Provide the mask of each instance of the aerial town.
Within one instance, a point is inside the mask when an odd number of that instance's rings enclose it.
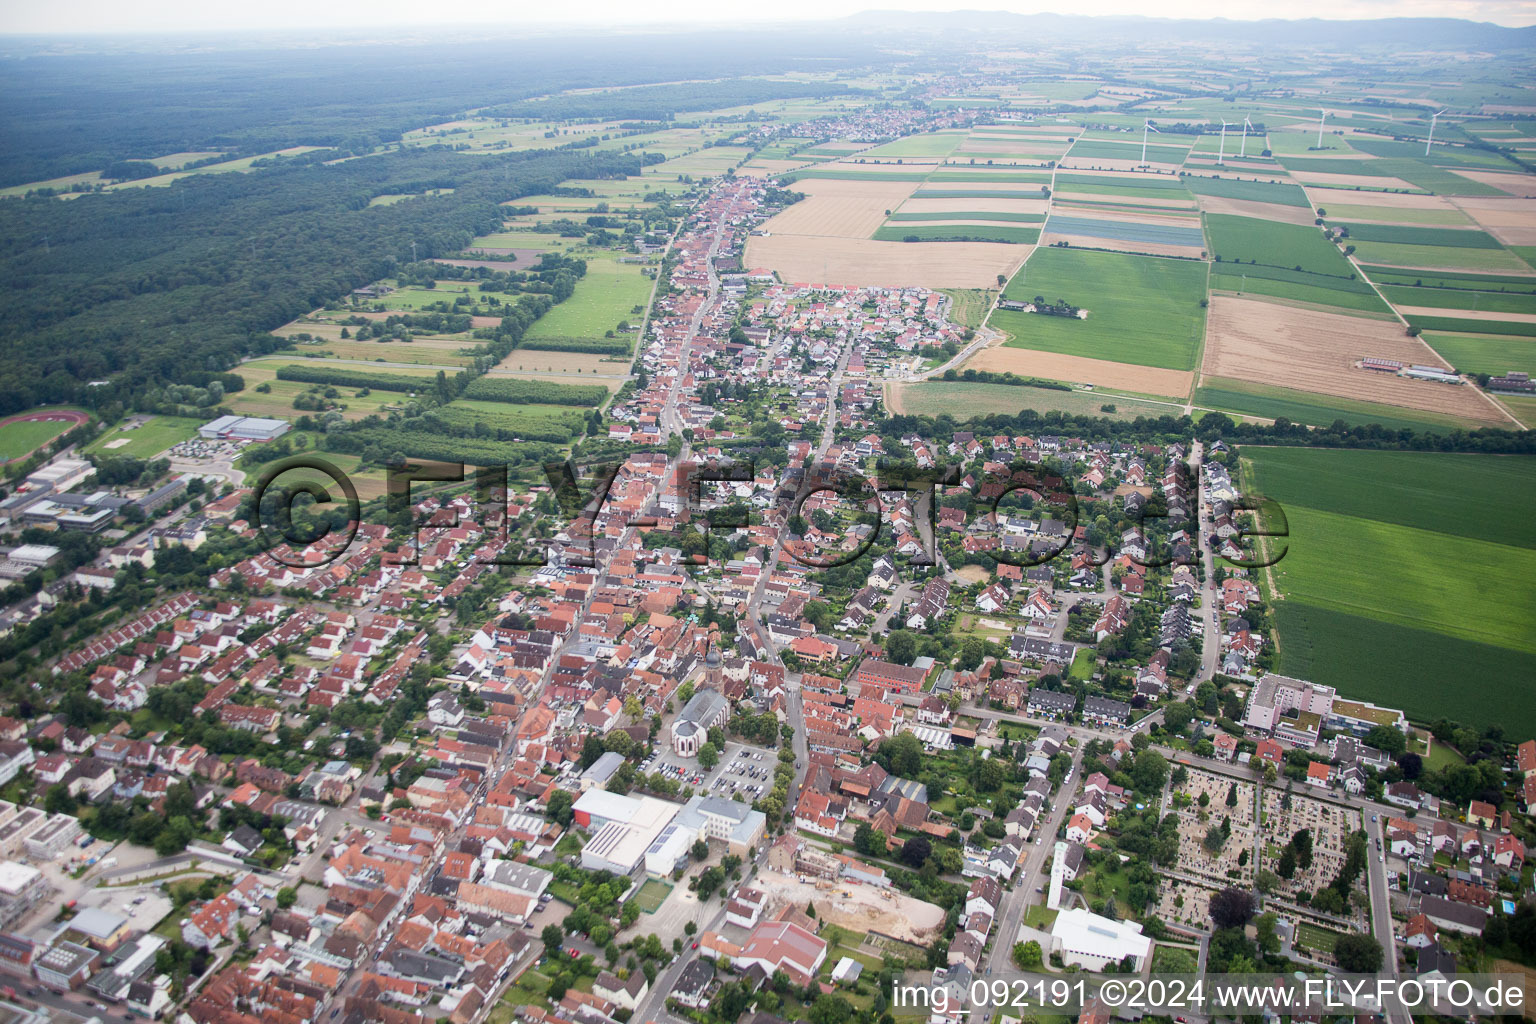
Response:
[[[990,264],[966,288],[911,272],[919,237],[878,243],[913,252],[850,276],[847,256],[785,256],[813,200],[870,187],[876,227],[918,202],[895,232],[938,230],[983,208],[930,142],[1060,132],[1068,116],[975,102],[985,77],[915,76],[922,103],[851,106],[820,97],[794,115],[697,117],[720,141],[671,153],[602,173],[559,175],[506,201],[503,229],[409,259],[284,324],[277,348],[125,400],[42,401],[0,425],[42,440],[7,454],[0,517],[0,1006],[12,1021],[164,1020],[185,1024],[729,1024],[1068,1019],[987,999],[992,983],[1036,976],[1350,972],[1405,979],[1536,968],[1536,743],[1522,666],[1531,633],[1501,648],[1486,637],[1529,620],[1531,584],[1495,572],[1467,589],[1442,640],[1504,652],[1432,681],[1341,659],[1307,573],[1326,561],[1319,531],[1378,519],[1285,490],[1303,455],[1520,460],[1419,443],[1386,427],[1350,453],[1344,427],[1137,396],[1154,388],[1084,384],[1060,363],[1007,361],[1014,330],[1086,330],[1117,314],[1107,293],[1029,296]],[[1336,372],[1407,397],[1402,408],[1489,424],[1519,405],[1523,372],[1459,373],[1373,355],[1423,343],[1415,331]],[[431,129],[479,152],[478,131],[594,131],[577,113],[554,121],[486,116]],[[1107,209],[1110,184],[1068,183],[1052,159],[1045,187],[992,189],[1039,206],[1075,189]],[[1391,588],[1414,610],[1448,566],[1427,577],[1365,571],[1336,587]],[[1447,550],[1480,573],[1479,533],[1461,532]],[[1404,1008],[1361,1004],[1342,1016],[1409,1024]],[[980,236],[947,244],[968,260],[1010,243]],[[337,483],[272,484],[288,461]],[[1523,555],[1524,507],[1494,523]],[[1234,189],[1212,220],[1266,204]],[[445,194],[363,205],[383,212],[446,199]],[[1108,132],[1082,106],[1068,134]],[[1394,544],[1363,529],[1329,544]],[[1096,1003],[1069,1012],[1099,1024],[1113,1012]],[[1382,480],[1361,460],[1340,476]]]

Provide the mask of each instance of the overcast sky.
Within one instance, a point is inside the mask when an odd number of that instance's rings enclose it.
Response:
[[[584,23],[608,27],[646,23],[721,24],[727,22],[829,19],[871,9],[939,10],[960,9],[1004,9],[1022,13],[1050,12],[1095,15],[1133,15],[1182,18],[1260,19],[1265,17],[1350,19],[1403,16],[1456,17],[1511,26],[1536,24],[1536,2],[1513,0],[1292,0],[1281,7],[1268,0],[1171,0],[1153,7],[1140,0],[1077,0],[1071,4],[974,0],[970,3],[933,0],[783,0],[758,5],[714,0],[661,0],[644,4],[629,0],[580,0],[574,3],[508,3],[503,0],[459,0],[427,6],[416,0],[268,0],[258,3],[208,3],[204,0],[154,0],[130,5],[117,0],[70,0],[66,3],[27,3],[11,1],[0,6],[0,33],[71,33],[305,29],[502,23],[527,26]]]

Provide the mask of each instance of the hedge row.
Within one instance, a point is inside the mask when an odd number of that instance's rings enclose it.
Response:
[[[628,338],[581,338],[560,336],[556,337],[524,338],[519,346],[519,350],[562,351],[608,355],[613,354],[626,356],[630,354],[633,342]]]
[[[354,370],[331,365],[285,365],[277,371],[276,376],[279,380],[400,392],[421,392],[431,389],[434,382],[432,377],[426,376],[383,373]]]

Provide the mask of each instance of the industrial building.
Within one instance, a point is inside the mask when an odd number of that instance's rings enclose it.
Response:
[[[278,419],[225,415],[199,427],[199,433],[204,439],[211,440],[225,439],[259,441],[269,441],[281,436],[292,428],[288,422]]]
[[[593,831],[581,855],[581,866],[588,870],[604,870],[622,876],[633,874],[645,863],[647,851],[678,814],[679,805],[650,797],[632,797],[595,789],[583,794],[573,806],[576,824]]]

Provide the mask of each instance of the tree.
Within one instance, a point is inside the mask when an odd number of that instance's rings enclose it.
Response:
[[[1168,706],[1164,713],[1164,722],[1167,729],[1174,734],[1182,734],[1194,718],[1194,709],[1186,702],[1177,702]]]
[[[1277,933],[1278,917],[1274,912],[1266,912],[1255,919],[1255,924],[1257,943],[1260,951],[1267,955],[1278,954],[1281,944]]]
[[[286,910],[294,906],[297,900],[297,893],[292,887],[283,887],[278,890],[275,899],[276,905],[281,909]]]
[[[1340,967],[1345,971],[1353,973],[1374,974],[1380,970],[1383,962],[1383,950],[1381,944],[1370,935],[1361,933],[1349,933],[1340,936],[1335,942],[1334,955]]]
[[[906,841],[901,852],[902,861],[913,867],[921,867],[930,857],[932,850],[930,841],[922,836],[916,836]]]
[[[546,806],[549,818],[564,827],[568,827],[574,819],[574,813],[573,809],[574,797],[569,791],[556,789],[548,797]]]
[[[874,829],[867,823],[861,823],[855,831],[854,844],[857,851],[868,856],[883,857],[887,849],[887,838],[883,832]]]
[[[881,742],[875,757],[889,773],[904,778],[916,778],[922,766],[924,754],[921,741],[910,732],[902,732]]]
[[[1025,970],[1040,967],[1043,962],[1043,952],[1040,943],[1034,940],[1017,943],[1012,947],[1012,959],[1016,966]]]
[[[1297,866],[1295,850],[1288,844],[1282,851],[1277,864],[1277,873],[1280,878],[1288,880],[1294,876]]]
[[[708,858],[708,845],[706,840],[702,839],[698,839],[691,846],[690,852],[694,860],[701,862]]]
[[[706,771],[713,770],[719,762],[719,752],[713,743],[705,742],[698,751],[698,759],[700,764]]]
[[[1237,806],[1238,800],[1235,783],[1230,786],[1226,799],[1226,806],[1231,807]]]
[[[1226,887],[1211,897],[1209,905],[1210,918],[1218,929],[1237,928],[1244,927],[1253,917],[1256,909],[1253,892],[1235,887]]]
[[[1372,728],[1367,734],[1365,738],[1366,743],[1391,755],[1402,754],[1406,749],[1406,738],[1400,729],[1387,725],[1379,725]]]
[[[917,656],[917,638],[908,630],[901,629],[893,631],[887,638],[886,647],[886,655],[894,663],[904,665],[910,665]]]
[[[555,954],[559,952],[563,943],[565,932],[559,924],[551,923],[543,928],[541,935],[542,940],[548,953]]]

